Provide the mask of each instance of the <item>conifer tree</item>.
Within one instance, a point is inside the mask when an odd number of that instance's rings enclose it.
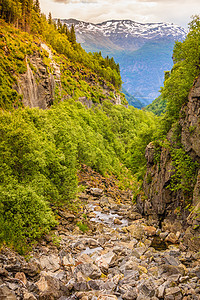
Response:
[[[61,20],[59,18],[57,21],[57,28],[59,32],[60,32],[62,24],[61,25]]]
[[[20,0],[0,0],[0,17],[3,18],[6,22],[13,23],[18,27],[18,21],[21,16],[21,3],[18,1]]]
[[[75,32],[74,25],[72,24],[70,32],[70,41],[72,44],[76,44],[76,36]]]
[[[34,5],[33,7],[36,12],[36,13],[40,14],[40,5],[39,0],[35,0]]]
[[[51,12],[49,12],[48,19],[48,24],[52,24],[52,17]]]
[[[69,39],[69,32],[68,28],[66,24],[64,24],[63,27],[64,32]]]
[[[22,29],[24,29],[24,30],[29,32],[30,31],[31,17],[33,6],[33,0],[19,0],[21,1],[22,9],[22,16],[21,21]]]

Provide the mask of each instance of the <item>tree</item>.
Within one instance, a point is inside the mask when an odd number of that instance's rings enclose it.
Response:
[[[69,39],[70,41],[73,45],[76,44],[76,37],[74,25],[72,24],[69,37],[71,37]]]
[[[195,16],[192,21],[189,25],[189,32],[184,42],[176,42],[174,48],[173,57],[175,64],[170,72],[165,73],[165,79],[164,86],[161,90],[161,93],[164,100],[167,101],[167,109],[165,117],[167,130],[171,127],[172,123],[174,123],[179,117],[179,112],[183,104],[187,101],[189,92],[191,88],[195,78],[200,72],[200,20],[199,16]]]
[[[30,32],[31,23],[31,19],[33,6],[33,0],[20,0],[22,8],[21,25],[23,30],[28,31],[26,32]]]
[[[16,26],[18,26],[18,21],[21,16],[21,2],[20,4],[19,0],[13,1],[15,0],[1,0],[0,3],[0,14],[1,18],[5,19],[6,22],[12,23],[16,23]]]
[[[52,22],[52,16],[51,12],[49,12],[48,19],[48,24],[50,24],[51,26]]]
[[[36,13],[40,14],[40,5],[39,0],[35,0],[33,7],[36,12]]]

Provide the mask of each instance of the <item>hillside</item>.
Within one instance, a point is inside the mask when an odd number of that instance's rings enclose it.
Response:
[[[140,213],[144,213],[148,218],[153,219],[160,224],[161,228],[166,230],[170,230],[173,236],[179,230],[182,235],[182,241],[185,246],[192,250],[198,251],[200,244],[199,233],[200,235],[200,211],[199,168],[200,170],[199,159],[200,155],[199,150],[199,133],[200,135],[199,122],[200,118],[199,113],[200,79],[199,64],[200,42],[199,44],[200,28],[199,16],[196,16],[190,24],[190,30],[184,42],[182,43],[176,43],[173,56],[175,63],[171,71],[166,73],[164,86],[162,89],[162,98],[157,100],[158,106],[154,108],[158,111],[159,105],[166,101],[166,112],[163,117],[163,125],[167,133],[165,138],[149,144],[146,149],[147,169],[143,184],[143,188],[145,196],[139,195],[137,202]]]
[[[2,40],[0,46],[0,84],[0,229],[0,299],[5,300],[56,300],[90,300],[189,299],[198,300],[200,289],[200,237],[200,181],[199,177],[200,163],[200,125],[199,121],[200,77],[199,57],[200,49],[200,18],[196,16],[189,25],[190,30],[184,42],[176,42],[173,53],[174,65],[171,71],[165,73],[165,81],[155,111],[162,109],[162,102],[166,102],[166,112],[161,116],[128,106],[121,91],[121,79],[118,65],[113,58],[103,58],[100,53],[87,54],[76,41],[74,27],[69,28],[41,14],[38,1],[5,0],[6,5],[0,8],[1,17],[0,26]]]
[[[0,107],[7,109],[14,107],[20,107],[24,106],[46,108],[51,106],[54,101],[59,102],[67,98],[80,99],[87,103],[101,103],[105,98],[109,98],[114,103],[118,103],[127,104],[124,96],[120,93],[121,79],[116,65],[113,60],[111,68],[110,62],[104,59],[99,55],[88,54],[76,43],[74,44],[70,42],[66,35],[56,30],[53,24],[48,24],[44,18],[43,22],[46,23],[46,31],[43,31],[43,41],[36,36],[28,35],[8,25],[2,20],[0,24],[2,37],[1,46],[1,51],[2,63],[0,68],[2,85],[1,83]]]
[[[0,173],[1,183],[0,193],[2,217],[0,221],[2,232],[0,239],[1,244],[5,242],[23,252],[34,240],[50,230],[56,223],[51,206],[67,205],[68,209],[78,209],[76,198],[78,187],[77,174],[83,163],[100,173],[109,176],[115,176],[122,188],[138,188],[137,175],[141,178],[145,167],[145,159],[143,154],[155,131],[158,121],[153,114],[137,110],[132,107],[126,108],[126,100],[120,91],[121,85],[121,79],[118,66],[111,57],[105,59],[98,53],[88,54],[78,45],[72,28],[68,30],[62,25],[55,25],[52,20],[48,20],[38,12],[35,17],[35,8],[32,9],[32,20],[29,24],[28,32],[16,27],[1,20],[0,25],[2,39],[1,46],[1,64],[0,68],[1,78],[0,111],[1,133],[1,169]],[[15,204],[10,200],[15,198]]]
[[[66,24],[70,27],[73,23],[74,25],[77,37],[77,40],[87,52],[101,52],[104,57],[108,56],[113,56],[115,60],[120,66],[121,73],[123,84],[123,88],[141,102],[144,107],[158,97],[160,88],[163,84],[164,76],[164,71],[171,69],[173,64],[172,57],[173,49],[175,41],[182,41],[186,35],[186,31],[177,25],[164,23],[151,23],[143,24],[128,20],[113,20],[97,24],[93,24],[71,19],[69,20],[61,20],[63,24]]]

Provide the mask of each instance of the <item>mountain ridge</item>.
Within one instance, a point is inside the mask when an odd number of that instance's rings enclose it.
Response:
[[[175,40],[181,41],[185,39],[186,33],[185,29],[172,23],[148,23],[144,24],[129,20],[109,20],[97,24],[71,19],[63,19],[60,21],[70,27],[73,23],[76,32],[77,42],[88,52],[101,52],[103,56],[113,56],[116,62],[120,64],[120,67],[123,84],[125,90],[143,103],[143,106],[150,104],[153,100],[159,96],[159,91],[164,79],[164,71],[172,69],[173,63],[172,56]]]
[[[83,26],[81,28],[82,30],[84,25],[85,26],[93,26],[100,30],[102,26],[106,25],[108,27],[113,28],[109,25],[115,24],[120,26],[124,25],[123,26],[130,30],[129,31],[129,33],[136,33],[131,31],[130,32],[131,27],[130,26],[128,27],[127,25],[132,25],[132,30],[134,24],[136,29],[141,29],[141,27],[148,28],[152,31],[158,27],[161,28],[166,27],[165,29],[169,30],[171,27],[171,33],[175,33],[176,34],[172,35],[176,37],[180,35],[185,37],[186,33],[185,29],[178,25],[171,23],[164,22],[146,23],[142,23],[130,20],[109,20],[99,23],[94,23],[82,21],[74,19],[62,19],[62,23],[63,22],[67,23],[72,22],[75,26],[79,25]],[[117,26],[115,26],[115,31],[117,28]],[[178,29],[178,33],[177,35],[177,31]],[[169,33],[168,36],[170,35]]]

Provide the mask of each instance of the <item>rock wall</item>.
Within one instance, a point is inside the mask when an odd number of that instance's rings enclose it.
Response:
[[[15,88],[19,94],[23,94],[23,102],[25,106],[34,107],[38,107],[42,109],[46,109],[46,108],[50,107],[54,100],[55,96],[55,89],[56,85],[61,89],[60,72],[60,67],[54,62],[51,50],[45,44],[41,44],[41,49],[43,49],[48,53],[50,62],[50,68],[47,68],[41,56],[34,54],[26,57],[26,61],[27,69],[26,73],[21,75]],[[48,71],[51,70],[51,72]]]
[[[148,217],[149,221],[159,224],[165,230],[176,233],[178,231],[182,232],[183,236],[183,243],[191,249],[199,251],[200,246],[200,164],[196,183],[194,187],[192,199],[192,206],[190,210],[186,210],[184,207],[184,199],[182,190],[175,192],[170,191],[169,186],[173,172],[172,159],[170,153],[170,147],[164,147],[158,149],[154,143],[150,143],[146,148],[147,170],[144,180],[143,187],[145,196],[139,195],[137,199],[137,205],[139,212]],[[179,123],[181,127],[181,142],[185,150],[191,157],[195,161],[200,162],[200,75],[195,81],[189,94],[188,101],[182,108],[180,112],[180,118]],[[157,164],[156,157],[157,151],[161,152],[160,160]],[[172,131],[168,135],[169,144],[171,139]]]

